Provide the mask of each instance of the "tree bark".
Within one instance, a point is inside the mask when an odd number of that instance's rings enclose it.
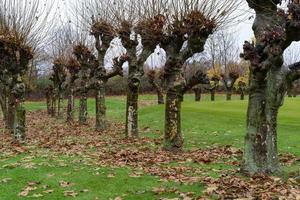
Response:
[[[181,105],[183,94],[183,89],[185,82],[185,80],[182,74],[181,62],[175,59],[170,62],[166,64],[166,70],[165,70],[167,81],[166,103],[165,112],[165,124],[164,145],[164,149],[170,151],[181,151],[183,146],[183,142],[184,142],[181,131]]]
[[[127,98],[126,113],[126,130],[125,130],[127,138],[128,137],[138,137],[139,133],[138,128],[138,101],[140,82],[140,77],[136,78],[132,77],[129,77],[128,84]]]
[[[67,113],[67,121],[69,124],[73,124],[74,122],[74,91],[75,90],[71,89],[70,90],[68,97]]]
[[[62,107],[64,106],[62,106],[63,102],[63,96],[61,91],[60,90],[58,94],[58,98],[57,113],[57,117],[58,119],[62,119],[63,117]]]
[[[267,156],[268,152],[267,151],[266,144],[267,132],[265,110],[266,98],[265,93],[267,86],[266,79],[265,81],[266,72],[251,71],[250,77],[250,81],[249,90],[250,88],[249,100],[247,118],[247,131],[245,139],[244,159],[243,168],[244,173],[259,173],[263,172],[268,171]]]
[[[107,125],[106,114],[105,96],[105,82],[103,81],[102,80],[98,87],[96,91],[96,129],[97,131],[101,131],[105,130]]]
[[[8,99],[8,106],[7,111],[8,109],[7,118],[7,128],[11,131],[13,132],[14,120],[15,113],[16,109],[16,105],[15,104],[16,100],[13,94],[9,94]]]
[[[14,123],[13,128],[14,132],[14,136],[17,142],[22,143],[26,142],[25,141],[26,136],[25,133],[26,130],[25,129],[26,111],[23,104],[25,103],[21,101],[16,103],[16,109],[14,117]]]
[[[280,167],[278,158],[277,141],[277,119],[278,111],[283,102],[284,97],[286,90],[286,74],[283,65],[283,60],[284,42],[285,36],[280,34],[285,30],[278,14],[276,5],[273,2],[263,1],[256,2],[256,4],[249,0],[248,5],[256,10],[256,19],[254,23],[253,28],[257,41],[256,46],[245,44],[244,49],[244,57],[251,61],[250,76],[250,85],[249,102],[247,120],[247,133],[245,138],[244,163],[242,168],[245,173],[250,174],[262,173],[265,174],[271,174],[280,172]],[[270,39],[268,34],[278,34],[277,38]],[[264,26],[268,25],[267,30]]]
[[[0,94],[0,104],[3,117],[3,120],[6,126],[7,126],[7,120],[8,114],[7,101],[7,97],[5,89],[3,89],[2,92],[2,94]]]
[[[20,77],[18,77],[15,83],[15,86],[13,87],[12,94],[14,97],[14,102],[12,102],[15,109],[13,121],[13,132],[15,140],[19,143],[24,143],[26,135],[25,134],[25,127],[26,113],[23,103],[24,105],[25,89],[25,84],[22,82]]]
[[[87,123],[87,118],[88,114],[87,109],[87,91],[82,91],[81,93],[80,102],[79,117],[79,123],[82,125],[86,125]]]

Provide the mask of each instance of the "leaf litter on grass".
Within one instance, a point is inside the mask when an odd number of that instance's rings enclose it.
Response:
[[[198,183],[202,183],[208,186],[203,196],[210,197],[212,196],[221,199],[227,196],[229,198],[258,198],[267,199],[272,196],[291,198],[299,198],[299,184],[291,178],[288,182],[276,181],[269,177],[253,178],[241,178],[238,172],[242,153],[239,149],[228,146],[221,146],[211,147],[204,149],[196,149],[175,153],[166,152],[161,149],[162,142],[162,138],[152,138],[124,139],[122,130],[124,125],[122,123],[110,122],[107,130],[102,132],[96,132],[93,128],[93,121],[89,119],[88,126],[81,126],[76,123],[72,126],[59,122],[56,120],[48,117],[44,111],[33,112],[28,114],[27,146],[24,147],[14,144],[9,134],[4,135],[3,144],[0,145],[0,151],[6,153],[3,158],[10,157],[25,153],[30,155],[23,160],[24,163],[13,163],[4,167],[16,167],[20,166],[30,168],[37,167],[32,161],[33,158],[43,155],[43,151],[52,152],[52,157],[49,158],[57,161],[59,167],[65,167],[69,164],[63,160],[59,160],[59,156],[77,157],[81,158],[79,162],[84,164],[89,167],[95,166],[116,168],[119,167],[130,167],[133,171],[127,176],[137,178],[146,174],[160,177],[161,181],[169,181],[187,185]],[[289,166],[300,160],[292,154],[285,154],[280,157],[282,162],[287,166]],[[202,166],[219,165],[221,162],[231,169],[219,169],[202,167]],[[36,187],[27,186],[19,194],[27,196]],[[78,192],[71,190],[66,190],[63,195],[74,197],[78,195]],[[61,181],[59,186],[68,188],[71,183]],[[219,174],[217,178],[210,177],[211,172]],[[106,176],[111,179],[115,177],[115,173],[111,173]],[[43,193],[53,193],[50,188]],[[183,194],[178,191],[177,194],[180,199]],[[260,186],[263,181],[265,186]]]

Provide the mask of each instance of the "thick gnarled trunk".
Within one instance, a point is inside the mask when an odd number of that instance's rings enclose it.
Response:
[[[250,84],[249,89],[250,89],[248,109],[247,118],[247,131],[245,139],[244,159],[243,168],[244,173],[256,173],[263,172],[268,170],[267,159],[266,139],[267,130],[266,123],[265,109],[266,101],[265,93],[267,86],[265,79],[265,72],[251,72],[250,77]]]
[[[165,124],[164,145],[164,149],[170,151],[181,151],[183,146],[183,139],[181,131],[181,103],[183,98],[183,92],[185,81],[184,76],[183,78],[181,69],[180,62],[176,61],[174,62],[170,62],[166,67],[165,74],[166,72],[167,82],[166,102],[165,113]]]

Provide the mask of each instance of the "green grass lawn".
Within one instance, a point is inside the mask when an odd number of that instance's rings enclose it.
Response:
[[[211,102],[208,95],[204,95],[202,102],[195,102],[193,95],[186,95],[182,107],[182,131],[184,135],[186,148],[190,148],[194,147],[199,148],[214,145],[232,145],[236,147],[242,148],[246,128],[245,127],[247,107],[247,101],[240,101],[238,96],[234,96],[232,101],[225,101],[225,97],[221,95],[217,97],[215,102]],[[289,152],[300,156],[300,98],[286,98],[285,103],[279,113],[278,126],[279,148],[281,152]],[[139,119],[141,134],[150,137],[157,131],[163,132],[164,126],[164,105],[153,105],[140,108]],[[124,121],[125,117],[125,97],[109,97],[107,100],[107,115],[110,120]],[[27,102],[27,108],[32,111],[46,108],[44,102]],[[95,103],[94,99],[89,99],[88,104],[89,116],[95,116]],[[145,95],[140,97],[140,101],[156,100],[156,96]]]
[[[47,199],[51,200],[73,198],[64,196],[64,192],[68,190],[71,195],[76,193],[75,199],[119,199],[133,200],[142,199],[157,199],[178,197],[178,193],[194,192],[196,196],[201,194],[204,188],[202,184],[185,185],[173,182],[163,182],[157,177],[143,174],[139,177],[130,176],[133,169],[127,168],[110,168],[98,167],[81,158],[75,157],[61,157],[46,151],[35,155],[23,154],[17,157],[11,157],[0,153],[0,200],[27,199]],[[195,102],[193,95],[187,95],[182,106],[182,127],[185,140],[185,149],[210,147],[216,145],[232,145],[239,148],[243,148],[243,140],[245,133],[245,128],[247,101],[240,101],[236,95],[231,102],[226,102],[224,96],[218,96],[215,102],[211,102],[208,95],[204,96],[202,102]],[[300,98],[287,98],[284,105],[279,114],[278,136],[280,153],[292,153],[300,157]],[[139,119],[141,136],[150,137],[162,137],[164,122],[164,106],[154,104],[149,106],[141,106],[139,113]],[[107,113],[109,120],[124,121],[125,117],[125,97],[107,97]],[[217,175],[217,170],[230,167],[220,163],[212,166],[208,165],[197,166],[207,170],[211,176]],[[29,111],[33,111],[46,109],[45,102],[27,102],[26,106]],[[26,197],[17,196],[30,182],[34,182],[33,189]],[[95,99],[89,99],[89,113],[92,118],[95,113]],[[155,101],[157,97],[149,95],[140,96],[141,102]],[[153,188],[164,188],[168,190],[160,194],[154,193]],[[70,184],[65,188],[58,185],[62,181]],[[293,166],[290,170],[299,170],[299,166]],[[179,191],[175,196],[173,190]]]

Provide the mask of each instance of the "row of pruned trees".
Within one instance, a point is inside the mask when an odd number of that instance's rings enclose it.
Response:
[[[61,104],[61,91],[66,91],[66,87],[77,86],[67,91],[79,92],[80,98],[79,121],[85,124],[87,117],[87,92],[91,89],[95,90],[96,106],[96,128],[101,130],[105,129],[105,84],[109,78],[120,74],[120,70],[126,60],[128,64],[127,101],[125,135],[130,138],[138,136],[138,95],[144,64],[158,45],[166,51],[166,61],[163,72],[164,80],[166,87],[164,149],[172,151],[180,151],[184,143],[181,131],[181,102],[186,91],[201,83],[209,83],[209,79],[206,74],[199,70],[187,80],[184,75],[184,67],[187,60],[195,54],[204,50],[204,46],[210,35],[229,22],[235,19],[234,13],[240,5],[240,1],[226,0],[220,1],[202,0],[179,0],[108,1],[87,0],[80,6],[82,15],[80,21],[93,38],[94,50],[84,43],[78,43],[72,47],[71,56],[55,58],[52,79],[54,88],[49,88],[48,96],[52,96],[53,101],[48,104]],[[247,119],[247,134],[245,140],[245,146],[243,170],[248,173],[274,173],[280,171],[277,148],[277,116],[286,92],[287,84],[300,78],[300,64],[296,63],[287,67],[283,66],[283,52],[292,42],[300,40],[300,6],[298,1],[288,0],[288,8],[285,12],[276,6],[283,2],[279,0],[247,0],[249,7],[253,8],[257,14],[253,28],[256,40],[254,43],[246,42],[244,46],[244,52],[241,56],[251,63],[250,72],[249,91],[250,95]],[[16,139],[22,141],[24,137],[25,110],[22,105],[24,101],[24,84],[21,77],[32,58],[34,47],[28,43],[30,37],[18,37],[18,33],[22,33],[21,29],[14,30],[15,24],[6,21],[17,19],[2,14],[12,12],[1,8],[1,22],[0,46],[1,90],[13,92],[1,96],[1,106],[4,113],[8,114],[6,107],[13,110],[13,130]],[[112,71],[107,71],[104,65],[105,54],[108,50],[114,37],[119,38],[125,51],[114,59]],[[221,66],[225,66],[225,71],[222,77],[228,90],[229,97],[233,81],[239,76],[229,70],[230,62],[225,58],[221,58]],[[71,77],[73,65],[78,66],[78,71],[74,70],[76,84],[63,84]],[[33,24],[19,23],[27,30],[35,30],[35,34],[40,32],[31,28]],[[17,16],[21,19],[33,12],[27,12],[19,15],[20,9],[16,9]],[[69,97],[70,111],[74,108],[74,97]],[[60,114],[61,105],[49,109]],[[215,82],[220,81],[219,77],[214,76],[210,79]],[[17,3],[11,8],[18,7],[17,1],[9,1]],[[30,2],[30,6],[35,5]],[[7,121],[9,126],[9,116]]]
[[[96,102],[96,130],[104,130],[106,126],[105,109],[105,85],[108,79],[121,73],[124,62],[128,63],[126,120],[125,135],[130,138],[138,136],[138,100],[141,78],[144,74],[144,65],[158,46],[166,52],[165,63],[160,72],[146,71],[149,81],[157,91],[160,97],[159,102],[163,103],[161,86],[165,84],[166,94],[165,104],[166,109],[164,147],[168,150],[177,151],[181,149],[183,144],[183,139],[181,131],[181,104],[184,94],[195,86],[201,84],[209,84],[209,80],[204,70],[199,68],[189,77],[184,76],[186,61],[196,53],[203,51],[206,41],[211,34],[229,21],[240,2],[228,0],[222,2],[212,1],[180,1],[166,0],[154,1],[150,0],[138,1],[101,1],[92,0],[83,2],[84,6],[74,9],[82,14],[80,20],[93,38],[94,49],[79,45],[73,47],[73,54],[79,67],[78,76],[79,87],[78,92],[80,96],[79,121],[84,124],[87,114],[87,94],[90,89],[95,90]],[[117,37],[121,40],[124,53],[114,60],[114,66],[112,72],[107,72],[104,61],[106,54],[109,50],[111,42]],[[55,76],[56,63],[54,61],[53,80],[57,79],[59,83],[60,78]],[[60,84],[54,84],[54,88],[58,93],[59,99]],[[60,71],[59,75],[64,76]]]

